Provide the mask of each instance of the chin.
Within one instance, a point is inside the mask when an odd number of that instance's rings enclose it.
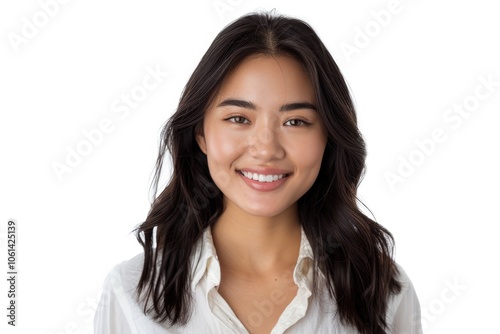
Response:
[[[266,217],[271,218],[279,215],[284,212],[287,208],[285,207],[279,207],[275,205],[271,206],[273,207],[265,206],[255,206],[251,207],[245,206],[239,208],[243,210],[243,211],[250,215],[260,217]]]

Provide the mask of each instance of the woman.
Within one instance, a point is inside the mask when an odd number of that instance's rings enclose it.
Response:
[[[363,139],[357,128],[356,116],[346,83],[333,59],[313,30],[303,21],[272,14],[251,14],[238,19],[219,33],[193,73],[184,90],[178,108],[163,130],[154,183],[156,191],[165,153],[168,148],[173,160],[173,174],[167,186],[154,201],[146,220],[137,228],[137,237],[145,252],[117,266],[110,274],[95,319],[96,333],[285,333],[421,333],[419,303],[410,280],[392,258],[393,239],[388,231],[362,213],[357,206],[356,193],[364,167],[366,153]]]

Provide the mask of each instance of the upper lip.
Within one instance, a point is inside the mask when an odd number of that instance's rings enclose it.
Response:
[[[253,173],[265,175],[274,175],[291,174],[291,172],[287,170],[277,168],[257,167],[253,167],[251,168],[246,168],[238,169],[239,171],[243,171]]]

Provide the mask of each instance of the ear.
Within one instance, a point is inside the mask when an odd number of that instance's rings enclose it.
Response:
[[[206,155],[207,153],[206,147],[206,143],[204,135],[202,132],[201,132],[196,135],[196,140],[202,152]]]

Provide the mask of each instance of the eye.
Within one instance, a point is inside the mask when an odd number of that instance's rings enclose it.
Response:
[[[234,123],[241,124],[246,124],[251,123],[245,117],[241,116],[232,116],[225,119],[226,120]]]
[[[299,119],[292,119],[285,122],[285,125],[287,125],[287,124],[293,127],[306,126],[311,124],[303,120]]]

